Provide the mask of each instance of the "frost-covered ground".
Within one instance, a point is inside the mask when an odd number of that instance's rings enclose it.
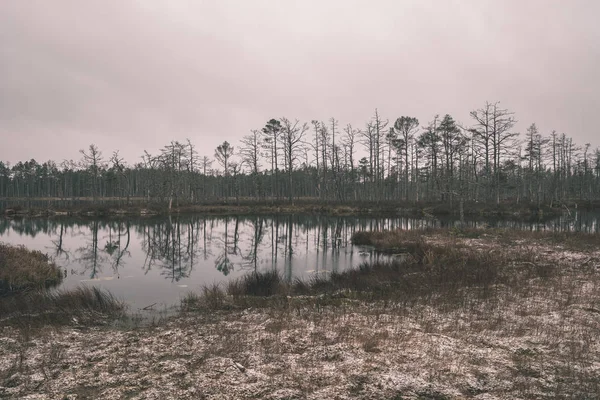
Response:
[[[380,301],[369,303],[346,299],[334,305],[321,306],[307,298],[292,298],[287,306],[227,311],[184,313],[152,327],[124,328],[70,326],[31,332],[23,328],[0,328],[0,398],[31,399],[246,399],[382,399],[505,399],[566,398],[589,399],[600,398],[600,253],[590,250],[568,250],[541,243],[527,244],[538,255],[541,263],[560,263],[560,272],[553,277],[532,279],[518,288],[496,287],[485,297],[460,293],[445,304],[433,295],[431,303],[425,300],[407,304]],[[489,246],[485,239],[466,239],[471,246]]]

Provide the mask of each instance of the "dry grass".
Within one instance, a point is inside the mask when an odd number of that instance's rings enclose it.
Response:
[[[63,325],[86,325],[100,323],[110,317],[120,316],[124,311],[124,304],[116,299],[108,292],[95,287],[79,287],[75,289],[63,291],[59,290],[54,291],[40,290],[30,291],[0,298],[0,324],[18,326],[31,326],[42,327],[46,325],[58,326]]]
[[[103,321],[106,317],[120,314],[124,309],[124,305],[109,293],[94,287],[81,287],[71,290],[50,290],[49,287],[56,285],[60,282],[63,276],[60,269],[49,260],[48,256],[38,251],[29,250],[21,246],[17,247],[0,244],[0,324],[16,326],[42,327],[46,325],[85,324],[93,324]]]
[[[282,288],[282,280],[279,274],[276,270],[261,273],[257,272],[251,273],[246,275],[240,279],[230,282],[227,288],[227,293],[234,296],[245,296],[249,295],[254,296],[268,297],[280,293]]]
[[[237,309],[251,307],[272,307],[287,300],[283,300],[290,291],[290,287],[283,282],[281,277],[276,270],[263,273],[256,272],[248,274],[238,279],[229,282],[225,285],[217,284],[207,285],[203,287],[201,293],[189,292],[181,301],[181,308],[186,311],[199,310],[209,311]]]
[[[74,395],[99,398],[264,399],[376,399],[597,399],[600,392],[600,348],[596,339],[600,326],[600,253],[596,247],[584,246],[544,235],[436,231],[417,237],[406,236],[397,248],[404,249],[404,256],[394,261],[363,265],[361,269],[332,276],[330,280],[317,279],[286,284],[275,276],[252,276],[226,286],[212,286],[186,299],[184,312],[162,325],[135,330],[93,329],[84,334],[71,330],[49,333],[50,337],[36,337],[5,328],[0,344],[0,397],[19,398],[35,393],[46,399]]]
[[[525,246],[500,247],[495,237],[488,236],[481,246],[474,246],[454,234],[445,236],[443,241],[440,237],[440,231],[426,231],[431,240],[424,239],[423,232],[405,231],[355,234],[354,242],[368,243],[395,256],[370,263],[363,263],[358,268],[332,274],[326,279],[319,277],[287,283],[275,272],[254,272],[224,285],[216,285],[204,288],[203,292],[191,294],[182,302],[185,309],[225,309],[255,307],[287,307],[296,300],[335,303],[341,298],[368,301],[382,300],[408,304],[424,301],[441,304],[445,307],[461,307],[465,290],[484,298],[489,297],[499,286],[519,291],[522,283],[535,279],[549,279],[557,275],[556,264],[538,260],[535,253]]]
[[[274,362],[282,368],[271,372],[275,378],[291,367],[285,360],[295,353],[294,370],[311,375],[312,383],[296,377],[292,392],[299,398],[324,398],[309,393],[327,393],[332,388],[351,397],[366,398],[370,396],[389,398],[447,399],[476,397],[537,399],[572,398],[593,399],[600,392],[600,352],[594,338],[600,326],[600,255],[597,236],[582,234],[562,234],[497,230],[430,230],[419,232],[379,232],[355,235],[354,240],[403,257],[362,265],[358,269],[331,275],[330,279],[316,279],[288,284],[254,275],[251,282],[262,282],[271,290],[268,298],[255,288],[246,292],[245,278],[226,287],[214,287],[210,294],[219,298],[219,303],[202,300],[203,294],[198,295],[198,310],[211,311],[195,315],[209,319],[221,336],[237,342],[235,349],[215,348],[208,357],[225,357],[252,362],[257,351],[268,359],[254,365],[257,370],[273,370],[267,366]],[[246,315],[249,306],[264,319],[260,328],[234,321]],[[326,365],[335,365],[337,383],[327,382]],[[243,332],[256,332],[245,340]]]
[[[12,246],[0,243],[0,296],[13,292],[34,289],[38,289],[48,287],[60,283],[62,276],[61,270],[53,263],[49,260],[48,256],[38,251],[29,250],[22,246]]]

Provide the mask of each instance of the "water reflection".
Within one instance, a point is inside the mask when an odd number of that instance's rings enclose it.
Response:
[[[79,230],[79,234],[84,236],[85,240],[83,245],[76,249],[77,256],[75,260],[82,268],[80,274],[88,274],[90,279],[95,279],[100,271],[102,273],[102,267],[106,259],[105,255],[105,251],[99,251],[98,244],[98,232],[100,223],[97,219],[90,223],[89,230],[89,234],[84,230]]]
[[[161,275],[172,282],[177,282],[190,276],[195,264],[195,259],[197,258],[196,235],[195,227],[193,222],[174,220],[170,217],[163,221],[156,221],[152,224],[138,226],[142,236],[141,247],[145,255],[143,266],[144,274],[147,274],[155,268],[159,269]]]
[[[244,267],[248,267],[254,271],[258,271],[259,255],[259,248],[262,242],[265,235],[264,228],[264,218],[255,217],[250,223],[252,229],[252,233],[251,244],[247,252],[243,257],[245,262],[243,265]]]
[[[201,285],[230,279],[250,271],[277,269],[286,280],[290,281],[297,277],[326,274],[357,266],[361,261],[377,256],[368,252],[359,252],[349,241],[355,230],[416,229],[458,226],[458,221],[431,219],[301,216],[297,215],[275,216],[251,216],[191,216],[121,219],[0,219],[0,241],[19,244],[48,253],[65,269],[65,286],[75,286],[83,282],[105,286],[129,302],[143,304],[147,301],[175,303],[183,290],[195,289]],[[467,221],[467,227],[507,227],[516,229],[599,232],[599,214],[573,214],[542,223],[519,221]]]

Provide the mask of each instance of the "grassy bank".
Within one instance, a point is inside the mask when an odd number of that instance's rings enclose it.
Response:
[[[48,256],[38,251],[29,250],[21,246],[12,246],[0,243],[0,297],[7,294],[26,290],[46,288],[58,284],[62,279],[62,272],[56,265],[49,260]]]
[[[124,310],[124,305],[112,297],[110,293],[95,288],[81,287],[67,291],[63,290],[51,290],[50,288],[59,284],[64,276],[61,269],[54,263],[49,260],[48,256],[38,251],[29,250],[22,246],[15,246],[0,244],[0,324],[16,326],[26,326],[63,325],[72,323],[74,318],[78,318],[78,323],[95,323],[109,316],[114,316]]]
[[[8,296],[0,297],[0,324],[22,328],[42,328],[46,326],[56,327],[70,325],[83,326],[101,324],[109,320],[122,315],[125,309],[124,304],[113,297],[110,293],[94,287],[82,287],[69,290],[35,290]]]
[[[432,230],[416,232],[398,231],[355,235],[354,241],[386,251],[389,255],[350,271],[331,274],[328,279],[286,282],[275,272],[250,274],[225,285],[211,285],[182,299],[182,313],[158,325],[134,329],[95,327],[84,330],[68,325],[50,330],[40,336],[25,336],[17,328],[0,325],[0,397],[22,398],[35,393],[38,398],[76,398],[287,399],[572,399],[594,399],[600,391],[600,348],[596,339],[600,326],[600,254],[598,236],[485,230]]]
[[[260,201],[248,199],[240,200],[205,202],[206,203],[174,205],[170,210],[166,203],[147,203],[139,198],[126,205],[123,201],[115,200],[100,201],[95,204],[90,200],[65,201],[47,199],[39,200],[34,199],[20,202],[8,201],[1,212],[6,216],[23,216],[36,217],[58,215],[77,215],[98,216],[121,215],[149,215],[186,214],[194,213],[199,214],[296,214],[361,215],[395,216],[399,215],[420,217],[427,216],[459,216],[458,203],[451,208],[447,202],[406,202],[398,201],[362,202],[351,201],[342,203],[322,201],[314,199],[298,199],[292,204],[285,201]],[[553,207],[509,202],[498,205],[475,202],[467,202],[464,207],[464,214],[469,217],[520,218],[532,218],[541,219],[559,215],[566,210],[563,206]]]

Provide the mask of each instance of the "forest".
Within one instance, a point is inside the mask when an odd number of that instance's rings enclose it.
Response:
[[[337,120],[303,122],[286,118],[271,119],[261,128],[252,130],[235,145],[225,141],[215,149],[201,149],[190,140],[170,142],[154,155],[144,150],[139,162],[128,164],[117,151],[107,156],[94,144],[81,150],[78,159],[39,162],[34,159],[14,164],[0,161],[0,199],[28,202],[33,199],[116,201],[126,204],[141,202],[174,206],[207,202],[234,202],[244,200],[293,202],[298,199],[343,203],[362,201],[444,202],[452,206],[466,201],[494,205],[504,202],[554,206],[566,203],[591,203],[600,200],[600,149],[589,144],[577,144],[567,134],[554,131],[544,134],[532,123],[524,133],[515,132],[516,113],[502,107],[499,102],[489,103],[470,112],[469,124],[460,124],[450,115],[436,115],[424,125],[415,117],[403,116],[391,120],[383,118],[377,110],[363,127],[344,126]]]

